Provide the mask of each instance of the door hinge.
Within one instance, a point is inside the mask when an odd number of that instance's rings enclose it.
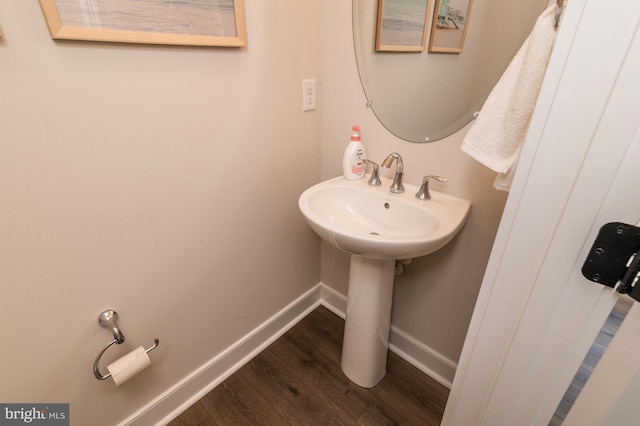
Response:
[[[640,277],[640,227],[613,221],[602,226],[597,236],[582,268],[582,274],[591,281],[613,288],[619,293],[626,294],[640,302],[640,286],[636,285]]]

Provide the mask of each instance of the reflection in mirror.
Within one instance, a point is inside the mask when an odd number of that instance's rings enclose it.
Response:
[[[458,53],[462,52],[469,21],[472,4],[472,0],[454,0],[452,4],[449,0],[436,0],[436,5],[434,10],[429,47],[429,52],[445,52]]]
[[[378,9],[378,1],[364,0],[353,0],[353,24],[355,53],[361,81],[369,104],[380,121],[389,131],[400,138],[413,142],[434,141],[449,136],[470,122],[528,35],[549,0],[495,0],[477,1],[473,3],[473,12],[470,16],[463,53],[395,52],[375,52]],[[434,2],[429,0],[427,23],[431,24]]]
[[[376,51],[408,51],[419,52],[424,50],[427,37],[427,19],[429,15],[428,6],[428,0],[414,0],[406,2],[402,0],[378,0],[378,9],[376,35]]]

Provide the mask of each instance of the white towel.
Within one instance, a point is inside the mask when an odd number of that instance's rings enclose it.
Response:
[[[555,23],[556,4],[546,9],[538,18],[532,31],[486,100],[479,115],[464,139],[461,149],[482,164],[499,173],[494,185],[497,189],[509,191],[522,144],[524,140],[556,36]]]

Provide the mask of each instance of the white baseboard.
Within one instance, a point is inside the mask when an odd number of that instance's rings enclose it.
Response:
[[[390,350],[415,367],[441,384],[450,389],[451,388],[457,365],[456,363],[445,357],[404,332],[392,326],[390,331],[389,346]]]
[[[319,284],[321,291],[321,299],[320,304],[344,320],[346,316],[346,296],[339,293],[330,287],[322,283]]]
[[[249,361],[320,305],[321,293],[321,286],[317,285],[259,326],[244,337],[172,387],[120,424],[136,426],[159,425],[165,425],[175,418]]]
[[[346,297],[320,282],[314,287],[223,352],[195,371],[124,421],[120,425],[165,425],[176,417],[201,398],[263,350],[321,304],[344,320],[346,307]],[[440,383],[450,388],[456,368],[456,364],[397,328],[391,327],[389,349],[414,366]]]

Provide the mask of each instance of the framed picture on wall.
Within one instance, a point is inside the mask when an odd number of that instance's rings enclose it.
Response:
[[[177,45],[246,47],[246,32],[244,8],[244,0],[184,0],[178,1],[148,0],[39,0],[52,39],[82,40],[112,42]]]
[[[429,52],[461,53],[463,48],[470,17],[471,9],[473,0],[435,0],[435,5],[429,45]]]
[[[379,0],[375,51],[416,52],[420,52],[425,50],[428,28],[428,19],[429,5],[432,0]]]

